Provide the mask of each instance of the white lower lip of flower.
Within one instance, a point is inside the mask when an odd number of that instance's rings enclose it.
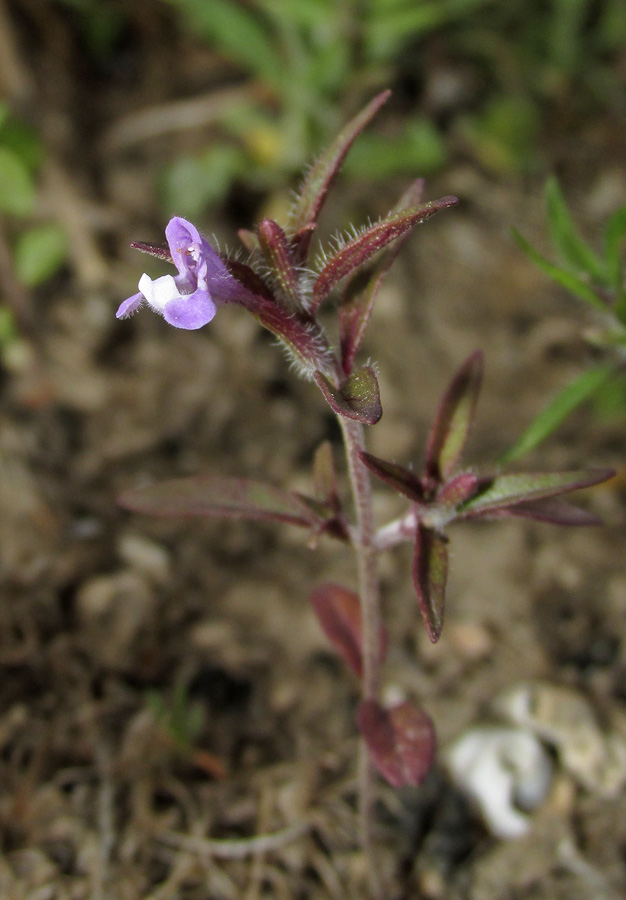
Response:
[[[170,301],[180,296],[180,291],[172,275],[165,275],[153,280],[145,272],[140,279],[138,285],[140,291],[143,295],[148,303],[155,311],[162,312],[166,304]]]

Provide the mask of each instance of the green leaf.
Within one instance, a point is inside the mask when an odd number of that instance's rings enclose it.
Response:
[[[525,473],[498,476],[486,481],[484,489],[466,503],[459,511],[458,518],[467,518],[479,515],[483,516],[503,510],[521,503],[553,497],[576,490],[592,486],[606,480],[614,475],[613,470],[603,469],[587,469],[583,470],[554,473]]]
[[[130,511],[166,517],[202,516],[286,522],[290,524],[319,528],[324,522],[297,494],[260,482],[250,480],[215,476],[195,476],[186,478],[174,479],[128,491],[119,498],[119,504]]]
[[[615,366],[610,363],[605,366],[585,371],[562,389],[538,415],[520,437],[499,459],[498,463],[507,463],[517,459],[533,450],[544,440],[557,429],[564,420],[580,405],[600,390],[614,372]]]
[[[606,304],[587,284],[574,274],[553,264],[538,252],[516,229],[512,229],[513,236],[517,244],[535,265],[541,271],[571,293],[577,296],[594,308],[606,313],[607,309]]]
[[[560,255],[565,265],[575,272],[583,272],[595,281],[601,284],[606,284],[606,277],[605,268],[602,262],[586,243],[578,235],[556,178],[551,178],[546,182],[545,193],[545,199],[550,237],[555,248]]]
[[[442,630],[448,569],[448,560],[447,539],[437,532],[419,523],[416,536],[413,566],[413,579],[423,620],[429,637],[432,643],[438,642]]]
[[[18,155],[6,147],[0,145],[0,212],[8,213],[13,215],[28,216],[34,211],[36,195],[35,185],[27,167]]]
[[[32,228],[19,236],[15,249],[15,265],[17,275],[22,284],[31,287],[41,284],[57,272],[67,259],[68,244],[66,235],[62,228],[54,224],[49,224]]]

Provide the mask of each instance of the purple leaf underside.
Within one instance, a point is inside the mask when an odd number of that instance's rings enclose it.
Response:
[[[433,763],[436,745],[434,727],[428,715],[416,705],[405,702],[389,709],[384,708],[374,701],[363,701],[359,706],[357,714],[358,726],[373,762],[382,776],[394,787],[417,786],[424,781]]]
[[[260,245],[263,252],[277,278],[282,292],[296,305],[299,301],[299,292],[298,277],[293,264],[288,238],[278,224],[270,219],[265,219],[258,225],[258,236]]]
[[[418,224],[424,221],[442,209],[455,205],[459,200],[455,197],[449,196],[423,205],[417,208],[393,214],[372,225],[336,252],[322,269],[315,282],[310,310],[313,314],[335,286],[391,243],[407,234]]]
[[[440,402],[433,425],[428,437],[425,462],[426,472],[438,481],[446,480],[455,468],[464,449],[474,416],[482,379],[483,363],[483,354],[478,350],[464,362],[455,375]]]
[[[119,504],[130,511],[165,517],[186,517],[197,516],[235,518],[283,522],[304,527],[321,528],[325,520],[314,513],[307,504],[296,494],[265,483],[246,479],[228,478],[216,476],[194,476],[186,478],[175,479],[127,491],[119,499]]]
[[[420,610],[430,641],[436,643],[442,632],[448,567],[448,554],[446,538],[431,529],[419,524],[416,533],[413,573],[414,583]]]
[[[531,473],[504,475],[487,480],[482,480],[482,490],[480,486],[477,495],[471,499],[462,507],[459,518],[467,518],[479,515],[484,516],[533,501],[545,500],[562,494],[589,487],[603,482],[614,476],[614,471],[609,469],[593,469],[555,473]]]
[[[339,585],[330,583],[319,586],[313,592],[310,599],[321,627],[332,646],[360,679],[362,675],[362,621],[359,595]],[[387,633],[381,626],[380,639],[380,663],[384,660],[387,647]]]
[[[391,487],[418,504],[424,500],[424,493],[420,480],[409,470],[397,464],[386,461],[362,450],[359,455],[363,463],[378,477]]]
[[[324,397],[336,414],[370,425],[376,424],[382,416],[382,407],[377,379],[372,367],[364,366],[352,373],[339,389],[319,371],[315,373],[315,379]]]

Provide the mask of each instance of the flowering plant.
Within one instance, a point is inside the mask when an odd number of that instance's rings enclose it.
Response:
[[[358,352],[380,287],[400,248],[417,224],[458,203],[454,196],[424,203],[422,180],[414,182],[387,216],[355,233],[349,240],[312,263],[312,241],[326,196],[353,141],[389,96],[385,91],[350,122],[310,170],[285,226],[265,218],[254,231],[239,232],[250,257],[246,263],[217,253],[190,222],[174,217],[166,228],[167,247],[135,242],[136,248],[173,262],[179,274],[152,279],[143,274],[138,292],[121,304],[117,317],[126,317],[145,302],[177,328],[196,329],[211,321],[218,306],[233,302],[247,309],[283,344],[302,376],[314,380],[339,421],[344,441],[352,498],[352,511],[341,503],[330,446],[320,446],[313,461],[313,494],[307,496],[253,480],[205,476],[177,479],[127,492],[120,501],[128,509],[151,514],[237,517],[283,522],[309,529],[315,542],[323,533],[352,547],[356,559],[357,591],[330,582],[317,587],[310,598],[325,635],[361,681],[362,696],[357,718],[365,749],[360,779],[363,839],[367,841],[373,765],[392,785],[417,785],[424,780],[435,754],[435,735],[431,720],[418,704],[407,701],[388,707],[380,699],[381,670],[388,641],[381,619],[377,562],[380,553],[406,540],[414,543],[413,577],[419,606],[431,641],[440,639],[448,564],[448,528],[454,520],[523,516],[565,525],[589,525],[597,520],[590,514],[564,503],[558,496],[603,481],[613,473],[603,469],[547,474],[530,473],[484,477],[458,467],[475,412],[482,375],[482,353],[476,352],[462,364],[440,401],[427,442],[422,475],[366,452],[364,428],[380,421],[382,409],[375,368],[357,363]],[[373,516],[370,472],[407,498],[407,509],[398,519],[377,527]],[[336,298],[338,341],[334,346],[318,314],[333,294]]]

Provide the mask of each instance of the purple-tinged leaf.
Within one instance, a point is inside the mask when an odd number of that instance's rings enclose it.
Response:
[[[236,518],[282,522],[305,527],[321,528],[324,521],[296,494],[265,483],[246,479],[228,478],[216,476],[194,476],[171,480],[130,490],[121,495],[118,501],[121,506],[130,511],[165,517],[185,517],[198,516]]]
[[[425,462],[426,473],[437,481],[444,481],[449,477],[457,464],[464,448],[474,416],[482,379],[483,357],[482,352],[476,351],[464,362],[451,381],[439,404],[434,423],[428,437]]]
[[[271,219],[264,218],[258,226],[258,238],[261,249],[273,273],[277,279],[280,290],[289,303],[290,308],[295,309],[301,308],[299,292],[298,276],[293,264],[290,246],[286,235],[279,225]]]
[[[459,518],[466,518],[489,515],[495,512],[514,507],[518,504],[547,499],[576,490],[593,486],[609,479],[615,474],[613,470],[600,468],[556,473],[528,473],[497,476],[491,479],[480,479],[478,493],[465,504],[459,512]]]
[[[342,280],[369,261],[375,255],[394,241],[406,235],[418,224],[426,220],[439,211],[458,203],[458,198],[449,196],[426,204],[422,206],[390,215],[369,227],[336,252],[325,265],[318,276],[314,285],[312,300],[310,308],[313,315],[321,303]]]
[[[544,500],[532,501],[518,504],[487,516],[486,518],[520,517],[563,526],[597,526],[602,524],[602,520],[592,513],[557,498],[552,498]]]
[[[339,310],[339,322],[342,369],[348,375],[352,370],[355,356],[359,348],[377,296],[386,276],[394,261],[405,239],[411,232],[407,232],[405,236],[398,239],[366,280],[367,287],[363,287],[362,273],[358,272],[346,287]],[[424,179],[417,179],[404,194],[391,212],[393,214],[421,204],[424,190]]]
[[[387,710],[371,699],[360,703],[357,714],[358,726],[373,762],[382,776],[394,787],[418,786],[425,780],[434,760],[436,745],[434,728],[430,717],[419,707],[407,701]]]
[[[434,530],[418,524],[416,533],[413,569],[413,578],[419,606],[426,629],[431,642],[437,642],[442,631],[448,567],[447,539]]]
[[[238,230],[238,235],[245,248],[250,252],[252,252],[259,249],[259,241],[256,233],[248,229],[243,228]]]
[[[316,224],[327,195],[350,148],[359,134],[367,125],[390,96],[391,92],[387,90],[378,95],[344,127],[334,141],[318,158],[309,171],[292,210],[288,222],[288,231],[296,233],[309,226]],[[300,240],[299,245],[300,258],[295,261],[300,264],[305,262],[310,242],[310,231],[308,240]]]
[[[291,238],[292,255],[295,262],[303,265],[306,263],[312,238],[317,227],[316,223],[311,223],[298,230]]]
[[[359,678],[362,676],[362,620],[360,602],[357,594],[337,584],[327,583],[316,588],[311,595],[310,599],[321,627],[330,643],[336,651],[352,669]],[[387,646],[387,631],[381,626],[379,638],[380,645],[379,662],[383,662],[386,654]]]
[[[272,292],[260,276],[249,266],[236,259],[228,258],[224,258],[223,261],[230,274],[248,291],[253,295],[274,303]]]
[[[316,369],[329,374],[334,370],[334,359],[324,334],[319,326],[306,311],[294,313],[288,310],[276,301],[267,285],[250,267],[236,260],[229,258],[223,260],[228,270],[246,290],[237,301],[256,317],[258,321],[281,341],[288,349],[305,371],[313,373]]]
[[[169,262],[173,262],[169,246],[166,244],[155,244],[147,242],[137,241],[130,242],[130,247],[152,256]]]
[[[375,373],[371,367],[365,366],[352,373],[339,390],[327,377],[320,372],[316,372],[314,377],[326,400],[337,415],[356,420],[369,425],[377,424],[382,415],[382,409],[378,384]]]
[[[397,464],[383,460],[362,450],[359,455],[363,463],[378,477],[390,486],[414,502],[420,503],[424,501],[424,492],[421,482],[417,476],[409,470]]]
[[[463,472],[454,477],[443,486],[437,495],[437,506],[456,507],[470,499],[478,489],[479,479],[473,472]]]

